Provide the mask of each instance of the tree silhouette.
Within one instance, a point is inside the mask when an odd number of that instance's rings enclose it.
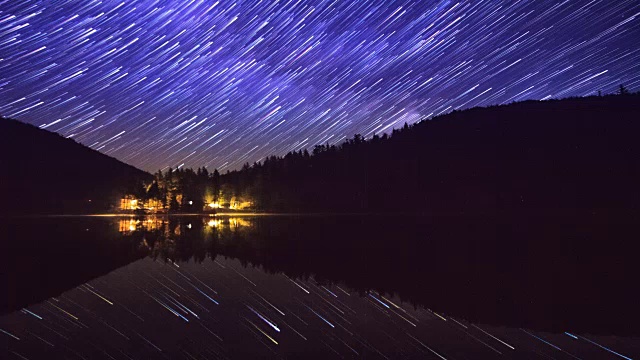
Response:
[[[619,87],[618,94],[621,95],[629,95],[629,93],[628,89],[625,88],[623,84],[620,84]]]
[[[251,203],[254,210],[278,212],[426,212],[434,214],[490,214],[546,208],[556,211],[564,207],[580,211],[603,208],[623,210],[637,207],[637,189],[631,185],[634,177],[627,174],[630,167],[639,166],[640,151],[630,135],[639,132],[637,122],[626,120],[637,117],[639,95],[609,96],[546,101],[529,101],[500,106],[459,111],[410,125],[405,123],[390,134],[374,135],[368,139],[359,133],[337,145],[326,143],[314,146],[311,154],[304,149],[292,151],[283,156],[268,156],[263,162],[245,163],[241,169],[220,175],[217,169],[210,175],[206,169],[182,169],[157,176],[160,192],[182,204],[170,206],[170,211],[200,211],[210,201],[216,201],[223,206]],[[619,145],[615,147],[605,147],[600,139],[602,133],[607,133],[608,141]],[[611,176],[603,176],[608,172],[617,174],[618,182],[613,185]],[[621,94],[629,93],[621,86]]]

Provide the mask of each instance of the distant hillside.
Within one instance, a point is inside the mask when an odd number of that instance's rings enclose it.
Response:
[[[18,121],[0,118],[0,214],[70,214],[102,212],[109,210],[110,206],[118,203],[118,197],[141,181],[151,179],[151,175],[147,173],[59,135]]]
[[[640,94],[630,94],[545,101],[528,101],[499,106],[457,111],[396,130],[391,135],[364,139],[358,135],[338,146],[316,146],[311,155],[307,151],[292,152],[282,158],[271,157],[262,162],[221,176],[222,190],[239,199],[251,199],[259,209],[271,211],[352,212],[416,212],[438,214],[493,214],[517,211],[543,213],[590,213],[640,210]]]

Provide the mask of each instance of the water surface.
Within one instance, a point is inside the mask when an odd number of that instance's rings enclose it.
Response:
[[[628,236],[634,232],[629,220],[593,218],[591,222],[549,218],[505,219],[402,216],[351,216],[144,217],[67,217],[15,219],[3,222],[2,288],[7,290],[2,298],[0,345],[6,357],[37,359],[50,357],[95,359],[290,357],[446,358],[567,358],[599,359],[632,357],[640,353],[635,292],[635,254]]]

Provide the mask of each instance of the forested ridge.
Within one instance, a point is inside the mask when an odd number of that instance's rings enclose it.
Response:
[[[365,139],[358,134],[339,145],[317,145],[313,149],[291,152],[282,157],[272,156],[252,165],[247,164],[240,170],[214,176],[213,197],[249,201],[256,210],[280,212],[411,212],[442,214],[491,214],[514,211],[593,212],[638,210],[640,174],[640,94],[626,94],[544,101],[528,101],[504,105],[457,111],[394,130],[390,135],[384,134]],[[204,173],[206,169],[198,169],[197,173]]]
[[[563,213],[634,212],[639,208],[640,158],[640,94],[625,94],[543,101],[530,101],[452,112],[365,139],[358,134],[338,145],[322,144],[244,165],[242,169],[221,174],[215,169],[171,169],[151,175],[58,135],[15,121],[2,119],[2,191],[7,202],[3,212],[34,213],[87,213],[116,210],[126,193],[139,204],[153,204],[154,208],[174,212],[199,212],[217,207],[272,212],[397,213],[419,213],[445,215],[497,214],[524,211]]]

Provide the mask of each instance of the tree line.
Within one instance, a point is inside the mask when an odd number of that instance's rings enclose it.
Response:
[[[636,207],[630,199],[638,194],[628,170],[638,165],[639,149],[632,135],[640,130],[637,122],[639,94],[624,92],[621,97],[612,95],[544,101],[529,101],[454,112],[393,130],[391,134],[374,135],[367,139],[357,134],[341,143],[316,145],[310,152],[305,149],[290,152],[283,156],[271,156],[253,164],[246,163],[241,169],[221,174],[215,169],[211,174],[206,168],[169,170],[155,174],[155,180],[143,196],[160,199],[170,210],[204,209],[210,202],[225,207],[242,203],[253,210],[275,212],[431,212],[441,214],[493,213],[521,209],[536,209],[552,207],[557,211],[564,209],[621,208]],[[602,134],[608,134],[604,142]]]

